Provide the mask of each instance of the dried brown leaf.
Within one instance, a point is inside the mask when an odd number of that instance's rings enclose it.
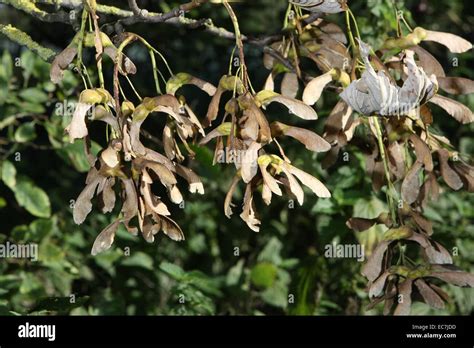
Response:
[[[416,161],[406,175],[401,188],[402,193],[402,197],[405,202],[411,205],[417,200],[420,192],[421,182],[420,184],[419,174],[423,166],[423,164],[417,161]]]
[[[449,163],[449,152],[445,149],[441,149],[437,152],[439,157],[441,176],[442,174],[443,179],[447,185],[455,191],[459,190],[463,187],[463,183],[460,177],[451,167]]]
[[[392,241],[388,241],[384,240],[378,244],[370,256],[366,264],[362,268],[361,272],[369,281],[373,281],[378,278],[382,270],[382,264],[385,253],[387,249],[391,242]]]
[[[425,302],[432,307],[436,309],[444,309],[445,305],[443,299],[439,296],[437,292],[430,287],[423,279],[419,279],[415,280],[415,285],[418,289]]]
[[[464,105],[458,102],[440,95],[436,95],[429,101],[432,103],[442,108],[450,115],[460,123],[466,124],[474,122],[474,115],[470,109]]]
[[[400,284],[399,283],[398,289],[399,299],[398,304],[395,310],[394,315],[409,315],[411,310],[412,301],[411,299],[413,279],[407,279]]]
[[[232,198],[235,191],[240,180],[241,179],[239,175],[235,175],[232,181],[229,189],[226,195],[224,203],[224,211],[227,218],[230,218],[233,213],[232,208],[232,207],[236,206],[232,203]]]
[[[420,163],[423,163],[424,166],[427,171],[432,172],[434,168],[433,163],[432,157],[430,149],[427,144],[416,135],[415,134],[411,134],[409,138],[415,149],[415,151],[417,158]]]
[[[433,56],[426,50],[419,46],[414,46],[409,49],[414,51],[417,55],[419,60],[418,65],[424,69],[425,73],[429,76],[433,74],[438,77],[438,83],[440,79],[446,76],[445,72],[442,66],[437,59]]]
[[[453,53],[464,53],[472,49],[472,44],[468,41],[456,35],[449,33],[434,31],[426,30],[426,36],[424,41],[433,41],[441,44],[445,46]]]
[[[330,150],[331,146],[325,139],[313,132],[306,129],[292,126],[284,124],[280,122],[273,122],[271,126],[272,134],[274,136],[284,135],[289,136],[295,139],[304,144],[307,149],[311,151],[318,152],[326,152]]]
[[[461,95],[474,93],[474,81],[466,78],[456,77],[441,77],[443,78],[438,78],[438,82],[441,89],[448,93],[457,95]]]

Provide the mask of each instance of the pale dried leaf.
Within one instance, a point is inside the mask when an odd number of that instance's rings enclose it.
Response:
[[[115,183],[115,178],[111,177],[105,181],[104,187],[101,194],[102,203],[103,203],[102,211],[103,213],[107,213],[112,211],[115,205],[116,199],[115,192],[113,188],[113,187]]]
[[[262,91],[257,94],[256,99],[265,107],[274,102],[279,103],[284,105],[288,108],[290,113],[295,115],[303,119],[308,120],[316,120],[318,117],[316,111],[312,108],[301,101],[283,96],[271,91]]]
[[[434,31],[426,30],[426,36],[424,41],[433,41],[441,44],[445,46],[453,53],[464,53],[472,49],[472,44],[468,41],[459,36],[449,33]]]
[[[333,80],[331,73],[332,72],[328,72],[311,80],[307,85],[304,90],[303,95],[303,102],[309,105],[314,105],[320,98],[325,87]]]
[[[441,77],[443,78],[438,78],[438,82],[441,89],[448,93],[458,95],[462,95],[474,93],[474,81],[466,78],[456,77]]]
[[[257,161],[258,157],[258,153],[262,146],[263,145],[254,141],[244,153],[243,153],[240,165],[241,172],[242,178],[245,183],[249,183],[254,177],[257,173],[258,169],[258,165]],[[235,164],[238,165],[238,163]]]
[[[291,98],[296,98],[296,97],[298,93],[299,86],[298,77],[295,73],[285,73],[281,84],[281,94],[286,97]]]
[[[369,298],[378,297],[381,295],[385,286],[386,281],[388,277],[391,273],[387,270],[374,281],[371,285],[369,289]]]
[[[246,223],[250,229],[256,232],[259,232],[260,228],[261,221],[257,219],[254,208],[252,189],[252,184],[247,184],[245,192],[244,199],[243,210],[240,216]]]
[[[113,243],[117,230],[121,221],[118,219],[106,227],[97,237],[94,242],[91,252],[92,255],[95,256],[100,253],[109,249]]]
[[[474,122],[474,114],[469,108],[462,104],[458,102],[440,95],[437,95],[431,99],[430,102],[439,106],[445,110],[445,111],[459,122],[465,124]]]
[[[239,175],[235,175],[233,179],[230,187],[226,195],[224,203],[224,211],[227,218],[230,218],[233,213],[232,208],[234,205],[232,202],[232,197],[234,193],[240,180],[240,176]]]
[[[280,122],[273,122],[271,126],[272,132],[274,136],[284,135],[289,136],[295,139],[304,144],[307,149],[318,153],[322,152],[326,152],[330,150],[331,146],[326,140],[315,133],[306,129],[287,125]]]
[[[283,164],[289,172],[297,177],[302,183],[313,191],[318,197],[325,198],[330,198],[331,194],[324,184],[313,176],[297,168],[286,163]]]

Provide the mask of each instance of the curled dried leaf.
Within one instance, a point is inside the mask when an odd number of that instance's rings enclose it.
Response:
[[[82,224],[92,209],[92,205],[91,201],[95,194],[96,190],[99,185],[103,185],[107,178],[100,176],[94,168],[92,168],[86,182],[86,186],[80,194],[74,204],[73,215],[74,220],[76,224]]]
[[[250,229],[256,232],[259,232],[260,228],[261,221],[256,217],[255,209],[253,199],[252,187],[252,183],[248,183],[246,187],[244,198],[243,210],[240,216],[246,223]]]
[[[401,88],[392,84],[389,76],[382,70],[377,74],[371,64],[369,58],[371,47],[360,40],[360,50],[366,69],[361,79],[354,81],[340,94],[341,98],[355,110],[364,115],[371,115],[374,113],[385,116],[402,115],[406,115],[424,102],[431,99],[435,94],[437,90],[437,83],[436,76],[433,75],[429,78],[422,69],[416,66],[413,51],[406,51],[406,57],[404,62],[408,70],[408,77]]]
[[[232,203],[232,197],[235,191],[240,180],[241,179],[239,175],[235,175],[232,181],[229,189],[226,195],[224,203],[224,211],[227,218],[230,218],[233,213],[232,211],[232,207],[236,206]]]

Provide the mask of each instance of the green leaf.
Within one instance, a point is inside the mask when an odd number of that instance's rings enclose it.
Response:
[[[229,271],[226,278],[226,285],[229,286],[233,286],[238,284],[243,272],[244,259],[240,259],[237,263],[237,264],[232,267]]]
[[[20,177],[17,181],[16,185],[13,190],[15,194],[15,197],[19,205],[23,207],[30,213],[35,216],[40,217],[50,217],[51,213],[51,206],[50,201],[48,196],[42,189],[38,187],[29,179],[24,177]]]
[[[298,265],[300,261],[299,259],[295,258],[290,258],[292,259],[287,259],[282,261],[282,262],[279,266],[282,268],[288,269],[292,269]]]
[[[178,280],[182,279],[185,275],[185,271],[180,267],[174,264],[167,262],[163,262],[159,265],[159,269],[167,274],[176,280]]]
[[[53,231],[55,225],[56,219],[38,219],[34,221],[30,224],[27,236],[27,240],[30,241],[38,242],[40,241]]]
[[[35,291],[36,290],[42,289],[42,283],[38,276],[33,273],[29,273],[23,272],[20,275],[22,281],[19,290],[20,294],[29,294]]]
[[[16,119],[16,117],[14,116],[10,116],[6,117],[0,121],[0,130],[5,129],[3,128],[7,127],[12,124],[15,123]],[[0,98],[1,100],[1,96]],[[0,103],[1,105],[1,101]]]
[[[386,204],[377,198],[373,197],[370,199],[359,199],[356,203],[354,207],[353,216],[356,217],[371,219],[376,218],[380,214],[387,211]],[[376,225],[366,231],[355,234],[360,244],[364,245],[365,249],[368,255],[381,240],[384,233],[388,228],[383,225]]]
[[[258,261],[265,261],[270,262],[276,265],[280,265],[282,261],[280,254],[282,248],[282,244],[278,238],[274,237],[272,237],[265,247],[261,252],[258,257]]]
[[[2,170],[1,175],[2,173],[2,179],[7,186],[13,191],[16,184],[16,169],[14,165],[11,162],[7,161],[3,161],[2,166]]]
[[[0,316],[6,316],[10,315],[9,310],[9,306],[8,301],[4,300],[0,300]]]
[[[34,69],[34,64],[36,59],[37,59],[34,53],[29,50],[24,50],[21,55],[20,59],[21,63],[23,77],[25,81],[28,81]]]
[[[39,260],[45,265],[51,267],[55,267],[56,269],[60,269],[64,268],[65,264],[65,251],[59,246],[54,244],[48,239],[44,239],[40,245],[38,253],[39,255]]]
[[[72,298],[68,296],[69,297],[52,297],[40,299],[30,312],[35,312],[44,310],[47,311],[52,311],[67,312],[75,308],[83,306],[90,298],[87,296],[74,298],[74,301],[71,301]]]
[[[45,107],[39,103],[37,103],[24,101],[22,102],[15,103],[24,113],[41,114],[45,113]]]
[[[32,87],[33,88],[27,88],[20,91],[19,96],[26,101],[33,103],[44,103],[48,101],[48,95],[43,91],[41,89]]]
[[[8,50],[4,50],[1,60],[0,71],[0,79],[4,81],[8,81],[11,79],[13,72],[13,61],[11,56]]]
[[[221,293],[219,289],[221,282],[220,278],[213,278],[209,277],[205,274],[199,271],[189,271],[182,279],[182,281],[187,282],[192,285],[204,292],[208,294],[217,296],[221,296]]]
[[[253,267],[251,274],[251,280],[254,285],[260,288],[267,288],[271,287],[274,283],[276,279],[278,270],[274,264],[267,262],[262,262]]]
[[[286,308],[288,304],[288,290],[287,285],[282,282],[277,282],[271,287],[266,289],[261,295],[262,300],[271,305],[277,307],[282,308]]]
[[[84,150],[83,141],[78,141],[71,144],[66,144],[61,148],[57,150],[58,155],[62,158],[67,162],[73,165],[76,170],[82,172],[89,172],[90,166]],[[93,141],[91,143],[91,152],[95,157],[101,149],[100,145]]]
[[[24,241],[28,232],[28,226],[26,225],[17,225],[11,230],[10,235],[13,240],[17,242]]]
[[[94,260],[97,265],[102,268],[106,271],[112,276],[115,276],[116,272],[116,269],[115,264],[118,260],[122,258],[123,254],[122,252],[116,249],[112,250],[110,250],[110,252],[105,253],[101,253],[94,257]]]
[[[50,81],[46,81],[48,82],[43,83],[43,89],[47,92],[54,92],[56,89],[56,85]]]
[[[8,99],[9,95],[9,86],[12,76],[12,59],[8,51],[4,49],[4,52],[0,61],[0,105],[4,104],[7,99]]]
[[[35,123],[33,122],[27,122],[29,123],[25,123],[18,127],[15,133],[14,138],[18,143],[24,143],[29,142],[35,139],[37,135],[36,136]]]
[[[149,255],[142,252],[134,252],[131,256],[125,257],[121,263],[124,266],[129,266],[138,267],[150,270],[153,270],[153,260]]]

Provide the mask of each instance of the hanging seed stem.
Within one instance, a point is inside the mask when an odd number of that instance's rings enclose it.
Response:
[[[247,68],[245,63],[245,59],[244,48],[242,37],[239,24],[237,17],[235,13],[230,5],[227,0],[223,0],[223,3],[230,17],[234,27],[235,36],[236,40],[236,44],[239,50],[239,56],[241,69],[242,81],[244,85],[246,90],[248,90],[248,77]]]
[[[386,153],[385,146],[383,140],[383,135],[381,126],[379,121],[377,117],[372,118],[376,132],[376,136],[378,143],[381,158],[384,166],[384,170],[387,182],[387,199],[388,203],[393,224],[394,226],[397,223],[396,206],[393,195],[392,195],[395,190],[391,180],[390,171],[388,163],[388,158]]]

